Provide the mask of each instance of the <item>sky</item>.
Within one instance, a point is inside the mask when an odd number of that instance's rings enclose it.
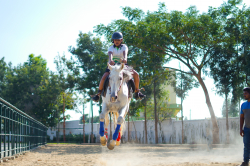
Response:
[[[221,0],[211,0],[207,1],[195,0],[153,0],[128,0],[124,1],[110,0],[70,0],[24,0],[26,1],[14,0],[8,1],[0,0],[0,58],[5,57],[5,62],[10,62],[15,66],[26,61],[29,54],[40,55],[47,60],[47,66],[50,70],[55,71],[54,59],[58,54],[61,55],[65,54],[68,59],[71,55],[68,51],[69,46],[75,46],[80,30],[84,33],[93,32],[95,26],[102,23],[106,25],[117,19],[125,19],[121,12],[121,7],[128,6],[134,8],[139,8],[145,11],[154,11],[158,9],[159,2],[165,2],[168,11],[176,10],[185,12],[188,7],[195,5],[200,12],[207,12],[209,6],[218,7],[225,1]],[[183,104],[184,116],[189,119],[191,114],[191,119],[198,119],[209,118],[210,116],[205,100],[204,92],[201,87],[190,90],[188,97],[184,100]],[[205,81],[216,116],[221,117],[221,110],[224,99],[216,94],[213,80],[206,77]],[[81,114],[73,111],[68,111],[65,113],[71,115],[71,120],[78,120]],[[165,66],[177,68],[180,67],[178,61],[172,61]],[[250,0],[242,0],[246,5],[250,7]],[[94,107],[94,115],[98,115],[98,107]],[[85,113],[88,113],[89,107],[89,102],[85,107]],[[180,104],[180,99],[177,97],[177,103]],[[82,110],[81,105],[78,109]]]

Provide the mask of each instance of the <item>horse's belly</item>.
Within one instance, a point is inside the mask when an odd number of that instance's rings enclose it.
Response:
[[[115,112],[121,109],[121,106],[115,104],[111,104],[108,106],[108,110],[114,112]]]

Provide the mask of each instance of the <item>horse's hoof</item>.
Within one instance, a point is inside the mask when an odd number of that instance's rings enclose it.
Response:
[[[100,136],[100,141],[102,146],[106,146],[107,142],[106,136],[105,135],[101,137]]]
[[[119,146],[121,142],[122,141],[116,141],[116,146]]]
[[[111,140],[110,143],[107,144],[107,146],[109,150],[113,150],[116,144],[116,141],[115,140]]]

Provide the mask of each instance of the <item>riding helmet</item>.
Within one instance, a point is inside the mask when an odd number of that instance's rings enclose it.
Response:
[[[123,39],[123,36],[121,32],[114,32],[112,36],[112,43],[114,39]]]

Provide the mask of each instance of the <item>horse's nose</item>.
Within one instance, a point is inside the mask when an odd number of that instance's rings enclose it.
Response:
[[[113,96],[115,97],[111,97],[111,102],[115,102],[117,100],[117,96]]]

